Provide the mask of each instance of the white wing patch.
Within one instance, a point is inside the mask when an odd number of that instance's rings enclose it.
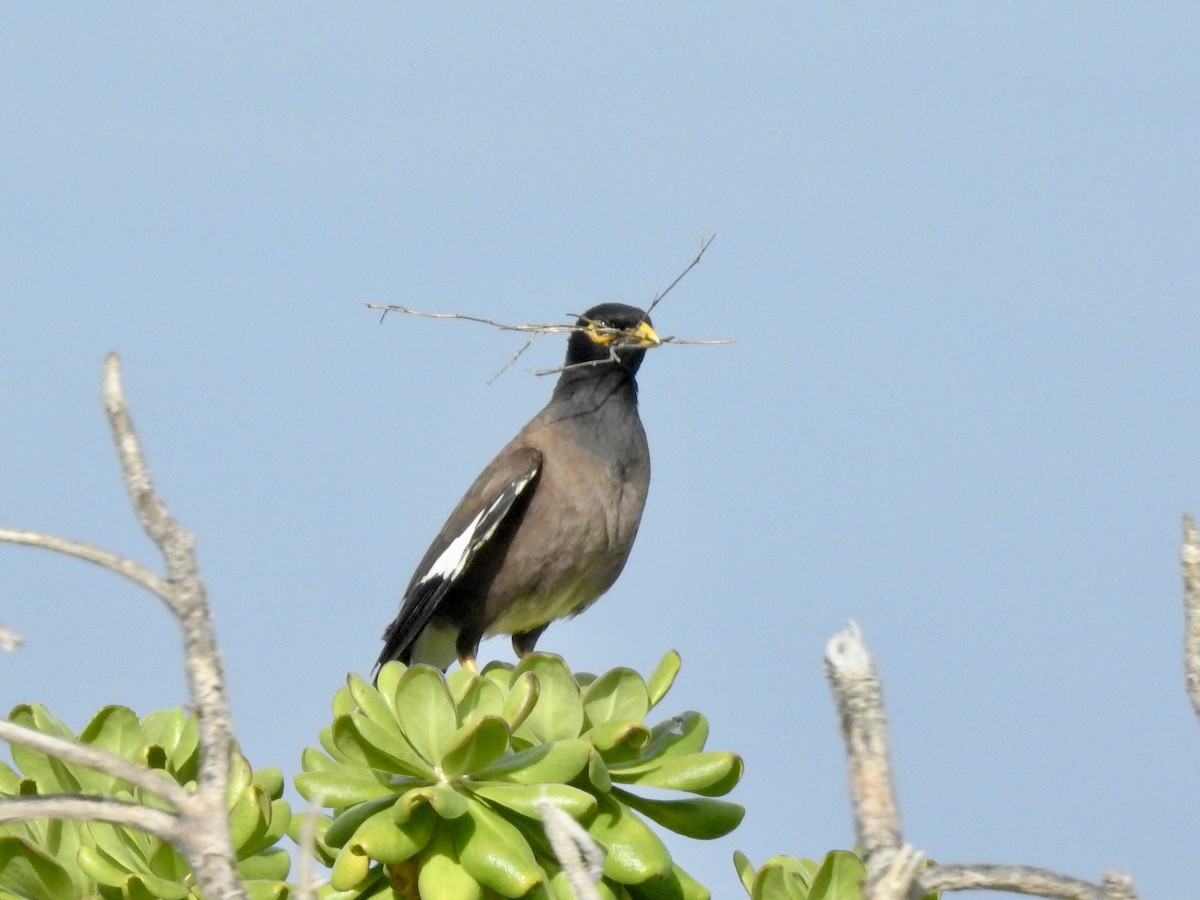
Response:
[[[435,580],[453,582],[462,574],[480,547],[493,535],[517,497],[537,474],[537,468],[523,477],[511,483],[490,505],[477,514],[464,530],[447,546],[417,583],[417,587]]]

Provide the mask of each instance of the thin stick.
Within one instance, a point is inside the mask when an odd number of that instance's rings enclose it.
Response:
[[[204,896],[226,900],[247,897],[238,874],[225,802],[231,764],[233,726],[224,688],[224,676],[204,586],[195,557],[193,536],[170,515],[165,503],[158,497],[124,398],[119,357],[110,353],[105,360],[101,396],[129,498],[143,529],[158,548],[164,560],[170,592],[167,602],[178,620],[185,651],[185,670],[191,701],[197,715],[200,752],[197,788],[184,808],[179,847],[191,866]]]
[[[11,652],[18,650],[23,643],[23,639],[19,634],[0,623],[0,650]]]
[[[1190,514],[1183,517],[1183,539],[1180,553],[1184,586],[1184,608],[1185,616],[1184,639],[1184,661],[1186,690],[1196,716],[1200,720],[1200,540],[1194,519]]]
[[[706,238],[702,238],[700,247],[698,252],[692,260],[669,285],[652,300],[646,311],[648,317],[657,304],[698,264],[706,251],[716,237],[715,233]]]
[[[176,816],[160,810],[111,798],[89,797],[78,795],[48,795],[0,801],[0,824],[41,819],[62,819],[104,822],[147,832],[166,842],[177,844],[181,839],[182,823]]]
[[[95,546],[48,534],[0,527],[0,542],[41,548],[71,556],[100,566],[131,581],[169,603],[170,599],[170,590],[167,584],[153,572],[132,560]]]
[[[127,782],[154,796],[159,797],[178,809],[186,808],[192,796],[175,782],[156,774],[152,770],[104,750],[26,727],[5,719],[0,719],[0,740],[29,747],[39,752],[62,760],[91,768],[117,779]]]

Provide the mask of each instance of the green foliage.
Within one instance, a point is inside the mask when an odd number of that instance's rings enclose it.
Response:
[[[319,825],[318,853],[333,870],[324,900],[387,897],[458,900],[489,897],[571,898],[572,894],[542,831],[539,804],[551,804],[577,820],[606,851],[600,895],[611,900],[702,900],[710,894],[677,866],[646,819],[691,838],[714,838],[730,832],[742,819],[742,807],[715,798],[730,791],[742,775],[742,761],[733,753],[704,751],[709,726],[701,714],[690,711],[651,726],[644,719],[670,688],[679,667],[679,655],[669,651],[647,682],[630,669],[616,668],[600,676],[572,675],[560,657],[535,653],[514,667],[492,663],[479,676],[460,670],[447,677],[434,668],[390,663],[381,669],[376,687],[353,675],[333,699],[334,722],[320,732],[321,749],[306,749],[296,784],[302,796],[332,809]],[[672,800],[638,794],[639,788],[667,789],[688,795]]]
[[[745,855],[739,852],[734,853],[734,863],[744,887],[752,900],[863,900],[862,884],[868,874],[865,863],[855,852],[836,850],[828,853],[820,863],[811,860],[787,856],[775,856],[768,859],[757,871]],[[922,900],[939,900],[939,893],[925,896]]]
[[[174,848],[142,832],[95,822],[38,820],[0,825],[0,900],[68,900],[82,898],[109,900],[183,900],[200,896],[190,885],[190,869]],[[8,717],[14,722],[44,732],[95,746],[155,771],[185,787],[193,787],[198,765],[198,740],[195,718],[177,709],[155,712],[140,719],[126,707],[111,706],[99,711],[77,737],[43,705],[17,706]],[[234,754],[227,802],[239,870],[254,900],[283,900],[290,894],[285,880],[291,863],[287,850],[274,846],[286,832],[292,817],[288,804],[281,799],[284,778],[276,768],[253,771],[243,756]],[[120,779],[13,744],[11,753],[15,769],[0,761],[0,797],[69,794],[102,797],[164,809],[163,802]]]

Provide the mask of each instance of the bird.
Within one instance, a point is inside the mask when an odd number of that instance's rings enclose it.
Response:
[[[463,669],[476,673],[478,648],[485,635],[509,634],[517,657],[524,660],[552,621],[581,613],[614,584],[630,555],[642,518],[650,480],[650,457],[646,434],[638,413],[636,375],[647,350],[662,343],[646,311],[617,302],[592,307],[580,316],[569,336],[565,362],[548,403],[503,447],[469,487],[422,558],[404,592],[398,615],[386,628],[375,672],[392,659],[408,665],[424,663],[446,670],[457,659]]]

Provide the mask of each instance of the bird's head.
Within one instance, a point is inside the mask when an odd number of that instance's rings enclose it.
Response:
[[[577,321],[578,330],[572,333],[569,339],[565,365],[569,369],[573,367],[588,367],[602,370],[610,366],[627,370],[631,375],[637,371],[646,350],[662,343],[651,324],[649,316],[641,309],[618,303],[607,303],[595,306],[585,312]]]

